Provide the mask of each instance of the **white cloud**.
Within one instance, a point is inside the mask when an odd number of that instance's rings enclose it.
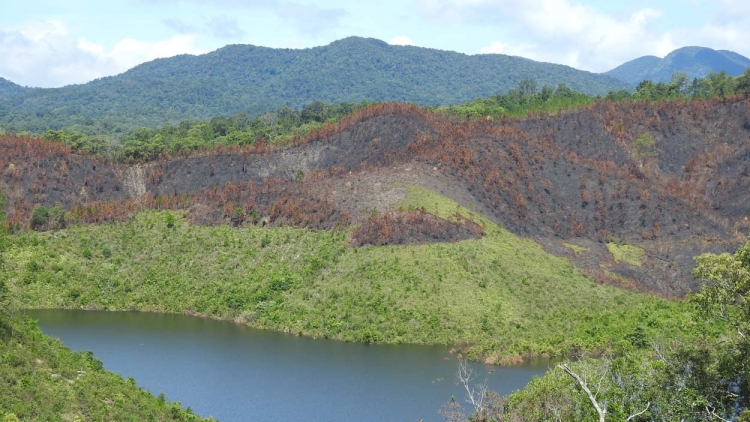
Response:
[[[482,54],[502,54],[527,58],[537,60],[539,54],[535,46],[528,44],[508,44],[498,41],[493,41],[490,45],[480,48],[479,53]]]
[[[125,38],[119,42],[109,51],[103,46],[72,35],[65,24],[57,19],[41,22],[33,22],[22,26],[0,28],[0,57],[4,57],[0,64],[0,76],[22,85],[45,87],[55,87],[77,83],[83,83],[99,77],[117,74],[145,61],[182,54],[198,54],[203,52],[196,47],[196,37],[192,35],[179,35],[166,40],[151,42],[129,38]]]
[[[105,58],[114,61],[120,69],[126,70],[138,64],[158,58],[163,58],[170,57],[181,54],[199,54],[203,52],[195,47],[196,36],[192,35],[179,35],[166,40],[154,42],[150,42],[142,41],[131,38],[126,38],[117,43],[114,47],[111,52],[104,55]]]
[[[301,3],[293,3],[279,3],[273,6],[273,10],[280,18],[296,27],[301,33],[311,35],[317,35],[330,30],[339,26],[341,18],[347,16],[348,12],[341,8],[325,8],[319,7],[313,4]]]
[[[746,40],[750,38],[750,3],[745,0],[719,0],[715,14],[703,27],[667,30],[661,28],[664,18],[661,10],[654,8],[633,9],[628,12],[606,13],[580,0],[415,0],[425,16],[432,19],[462,25],[482,25],[498,29],[501,35],[486,42],[480,53],[498,53],[523,56],[535,60],[566,64],[575,67],[598,72],[606,71],[622,63],[644,55],[654,55],[662,57],[677,48],[688,45],[699,45],[733,50],[746,55],[750,52]]]
[[[224,15],[218,15],[220,16],[215,16],[210,19],[208,25],[212,34],[218,38],[225,39],[237,39],[242,37],[245,35],[245,31],[240,26],[236,18],[234,18]]]
[[[414,41],[410,38],[407,36],[397,36],[388,41],[388,44],[393,45],[406,46],[410,46],[415,45]]]

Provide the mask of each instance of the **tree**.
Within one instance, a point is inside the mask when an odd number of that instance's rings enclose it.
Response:
[[[40,230],[44,228],[48,224],[49,220],[49,211],[46,207],[42,206],[37,206],[32,212],[31,224],[31,228],[35,230]]]
[[[597,396],[602,389],[602,385],[606,383],[604,381],[606,377],[614,378],[621,378],[621,374],[616,374],[612,372],[608,365],[605,365],[602,372],[596,375],[600,380],[594,382],[597,384],[595,392],[591,390],[589,383],[585,376],[581,377],[566,364],[561,364],[556,366],[564,371],[578,383],[581,388],[586,394],[589,400],[596,411],[600,422],[605,422],[608,410],[605,400],[599,400]],[[647,412],[651,405],[650,402],[646,404],[644,409],[631,414],[624,420],[630,421]]]
[[[482,383],[476,383],[476,374],[465,359],[459,359],[456,375],[456,382],[466,390],[466,401],[473,406],[473,411],[468,420],[474,422],[485,422],[501,420],[503,411],[503,401],[497,392],[489,391],[486,378]],[[454,397],[449,402],[443,405],[438,412],[443,416],[446,422],[462,422],[467,420],[465,411],[461,405]]]
[[[234,226],[239,226],[245,221],[246,215],[244,208],[238,204],[233,207],[231,214],[231,221]]]
[[[738,93],[750,94],[750,68],[747,68],[744,73],[736,78],[736,89]]]
[[[540,99],[545,102],[549,100],[553,95],[554,94],[554,90],[549,86],[548,85],[544,85],[540,93]]]
[[[575,91],[572,90],[567,84],[561,83],[559,83],[555,91],[554,96],[558,98],[569,98],[575,96]]]
[[[537,86],[536,82],[532,79],[528,78],[524,78],[519,82],[518,87],[519,94],[523,97],[527,97],[535,94],[537,90]]]
[[[676,72],[671,75],[669,86],[671,90],[673,90],[676,95],[683,95],[687,91],[689,84],[689,77],[687,73],[683,72]]]
[[[463,386],[467,393],[467,401],[473,406],[475,414],[482,414],[485,410],[485,400],[487,399],[488,387],[486,379],[483,383],[473,384],[476,377],[474,370],[470,367],[465,359],[459,359],[458,363],[458,367],[456,375],[457,381]]]
[[[706,80],[711,90],[711,95],[722,97],[733,94],[735,91],[735,79],[729,76],[724,70],[720,72],[712,72],[708,74]]]
[[[726,390],[726,396],[738,406],[745,408],[750,407],[750,333],[750,241],[732,254],[726,253],[718,255],[706,254],[696,257],[697,265],[693,272],[694,277],[705,282],[703,288],[691,298],[700,312],[710,320],[718,320],[731,327],[732,336],[717,345],[719,355],[718,360],[719,375],[724,378],[720,387]]]
[[[176,222],[176,218],[175,217],[171,212],[167,212],[166,217],[165,215],[165,220],[167,227],[171,229],[174,228]]]

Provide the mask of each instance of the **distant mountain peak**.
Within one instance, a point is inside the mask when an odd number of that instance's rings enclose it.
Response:
[[[393,47],[386,42],[375,38],[368,38],[355,36],[351,36],[338,40],[334,41],[322,48],[346,48],[350,49],[369,48],[386,48]]]
[[[724,71],[731,76],[737,76],[743,73],[746,68],[750,66],[750,59],[735,52],[724,50],[716,50],[709,48],[697,46],[687,46],[675,50],[666,55],[663,59],[655,56],[644,56],[625,63],[605,73],[606,74],[634,86],[646,79],[656,82],[668,82],[674,72],[684,72],[691,78],[701,78],[712,72]]]

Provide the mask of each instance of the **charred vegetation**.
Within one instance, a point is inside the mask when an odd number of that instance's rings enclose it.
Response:
[[[34,206],[59,206],[69,211],[73,221],[96,222],[123,220],[140,209],[188,208],[190,221],[200,224],[287,224],[322,229],[348,226],[352,214],[337,205],[332,192],[351,175],[376,169],[381,172],[402,164],[419,163],[453,182],[443,193],[453,197],[469,195],[488,216],[515,234],[533,238],[557,255],[563,255],[604,282],[627,281],[622,284],[668,296],[681,296],[698,286],[688,272],[694,255],[704,252],[724,252],[737,247],[750,228],[748,204],[750,188],[750,101],[742,95],[723,99],[623,102],[602,101],[563,113],[512,120],[483,119],[459,122],[411,105],[389,104],[367,107],[281,147],[267,144],[217,149],[186,158],[161,157],[157,161],[129,165],[78,155],[54,142],[8,136],[0,138],[2,184],[9,203],[6,224],[28,228]],[[354,233],[353,244],[410,244],[431,240],[458,240],[470,236],[436,216],[390,213],[370,218]],[[611,242],[636,245],[647,251],[641,266],[613,262],[604,245]],[[559,245],[571,239],[585,239],[591,253],[571,254]],[[422,172],[423,186],[435,175]]]

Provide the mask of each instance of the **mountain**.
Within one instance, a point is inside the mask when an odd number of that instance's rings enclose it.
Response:
[[[645,80],[651,80],[655,82],[668,82],[673,73],[678,72],[687,73],[690,79],[705,77],[708,73],[724,71],[731,76],[737,76],[743,73],[746,68],[750,66],[750,59],[732,51],[711,49],[702,47],[683,47],[672,52],[662,59],[654,56],[644,56],[623,64],[604,74],[615,78],[634,86]]]
[[[10,95],[21,93],[27,90],[28,88],[23,87],[1,77],[0,78],[0,98]]]
[[[535,79],[538,87],[563,83],[575,90],[591,94],[604,94],[611,90],[627,89],[627,85],[609,76],[580,71],[569,67],[498,54],[474,55],[409,46],[392,46],[379,40],[351,37],[324,46],[301,50],[264,48],[248,45],[230,45],[210,53],[198,56],[185,55],[148,62],[117,76],[103,78],[85,84],[53,89],[36,89],[21,95],[0,99],[0,124],[16,130],[38,131],[75,125],[84,132],[96,132],[92,126],[97,119],[109,127],[116,126],[125,130],[145,126],[151,127],[189,119],[244,112],[255,114],[275,110],[280,106],[298,108],[315,101],[339,102],[386,101],[413,102],[422,105],[456,104],[508,91],[525,78]]]

